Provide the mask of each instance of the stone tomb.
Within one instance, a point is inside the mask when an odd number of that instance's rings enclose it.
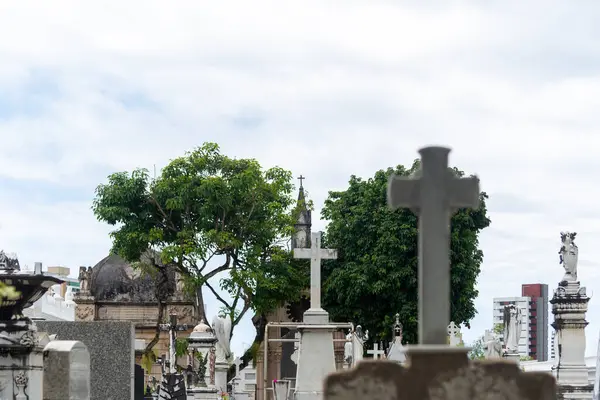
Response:
[[[59,321],[37,321],[38,330],[52,334],[56,334],[56,340],[76,340],[82,342],[88,349],[90,357],[91,373],[91,400],[129,400],[134,398],[134,356],[135,333],[133,323],[123,322],[81,322]]]

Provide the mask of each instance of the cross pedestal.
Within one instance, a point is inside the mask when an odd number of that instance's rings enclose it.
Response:
[[[321,249],[321,232],[312,232],[311,237],[311,249],[300,248],[294,249],[294,258],[311,259],[311,307],[303,314],[303,324],[299,325],[300,339],[296,384],[294,394],[294,400],[319,400],[323,398],[323,381],[331,373],[336,371],[333,341],[333,333],[336,327],[329,324],[329,314],[321,306],[321,259],[337,259],[337,250]]]
[[[421,168],[413,177],[391,176],[388,187],[388,205],[394,209],[403,207],[412,209],[419,217],[418,275],[419,343],[430,345],[447,345],[447,327],[450,321],[450,214],[457,208],[477,208],[479,204],[479,181],[477,177],[457,178],[448,167],[449,148],[439,147],[427,147],[420,150],[421,160]]]

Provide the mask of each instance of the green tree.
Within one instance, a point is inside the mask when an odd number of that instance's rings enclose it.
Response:
[[[484,359],[485,357],[485,348],[484,337],[482,336],[476,340],[472,343],[471,348],[471,349],[468,354],[469,359],[474,360]]]
[[[387,204],[387,190],[388,180],[392,173],[406,176],[414,172],[420,164],[417,159],[409,170],[401,166],[375,172],[375,177],[365,180],[352,175],[349,181],[349,186],[345,191],[330,192],[322,212],[322,217],[329,221],[324,241],[328,247],[339,249],[339,258],[324,263],[324,304],[334,319],[359,323],[372,332],[375,341],[391,337],[392,323],[391,316],[399,313],[404,329],[404,337],[408,343],[417,343],[417,311],[418,243],[417,216],[407,209],[391,210]],[[485,203],[487,196],[483,191],[480,195],[481,203],[479,210],[461,209],[453,215],[451,222],[451,319],[458,325],[463,324],[467,326],[476,313],[473,301],[478,293],[475,286],[483,256],[478,240],[478,233],[490,224]],[[453,172],[459,176],[464,176],[463,172],[453,168]]]
[[[150,273],[158,273],[157,282],[164,281],[165,265],[175,266],[184,278],[186,288],[199,297],[197,301],[203,315],[202,287],[207,288],[223,306],[235,326],[251,308],[258,314],[267,313],[282,302],[294,299],[306,284],[306,271],[295,267],[287,243],[292,232],[294,220],[291,173],[278,167],[263,170],[255,159],[233,159],[221,154],[218,145],[211,143],[206,144],[169,163],[154,180],[145,169],[115,173],[108,177],[108,182],[97,187],[92,209],[98,219],[118,228],[110,233],[113,243],[112,251]],[[149,252],[160,255],[159,259],[135,263]],[[232,300],[228,301],[217,293],[216,284],[228,293]],[[163,312],[167,295],[159,299],[159,323]],[[150,350],[158,339],[158,326],[156,337],[148,346]]]

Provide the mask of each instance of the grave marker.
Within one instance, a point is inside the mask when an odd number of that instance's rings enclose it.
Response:
[[[455,347],[460,345],[461,337],[461,333],[460,328],[453,322],[455,321],[451,321],[447,328],[447,332],[449,339],[449,345]]]
[[[450,320],[450,231],[449,227],[452,210],[464,207],[478,208],[479,202],[479,181],[477,177],[457,178],[448,167],[449,148],[439,147],[427,147],[420,150],[421,158],[421,168],[414,177],[391,176],[388,187],[388,205],[394,209],[401,207],[411,208],[419,217],[419,272],[418,276],[419,292],[419,324],[418,335],[420,344],[447,344],[446,328]]]
[[[294,258],[303,259],[310,259],[311,263],[310,270],[311,270],[310,285],[311,294],[310,295],[310,309],[304,314],[311,315],[318,314],[327,315],[326,311],[321,308],[321,260],[332,259],[337,259],[337,250],[331,249],[325,249],[321,248],[321,232],[313,232],[311,235],[311,248],[297,248],[293,249]],[[317,323],[328,323],[328,315],[327,319],[321,318],[313,322]],[[305,319],[305,322],[311,323],[311,318]]]
[[[367,350],[367,354],[372,355],[375,360],[382,358],[381,356],[385,355],[385,351],[384,350],[380,350],[379,347],[378,343],[374,343],[373,345],[373,349],[371,350]]]

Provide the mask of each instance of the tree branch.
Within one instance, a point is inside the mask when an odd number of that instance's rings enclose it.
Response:
[[[231,309],[231,306],[216,292],[210,284],[206,281],[205,283],[206,285],[216,298],[219,301],[223,304],[229,309]]]
[[[231,261],[231,257],[229,253],[227,253],[226,256],[226,260],[224,264],[208,273],[203,277],[205,281],[206,282],[217,274],[226,270],[229,269],[229,265]]]

